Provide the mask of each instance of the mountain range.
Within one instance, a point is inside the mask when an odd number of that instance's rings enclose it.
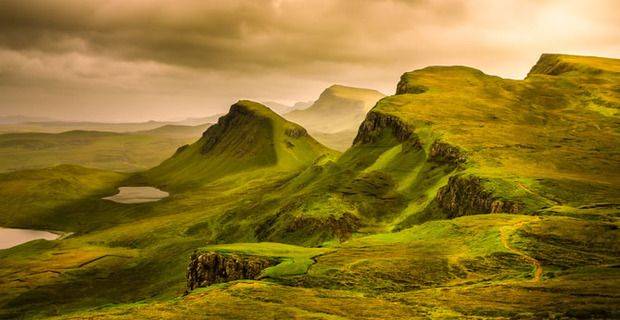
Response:
[[[396,86],[396,94],[386,97],[377,91],[339,86],[329,87],[310,108],[280,115],[259,103],[241,99],[191,144],[180,146],[173,155],[155,167],[141,172],[121,173],[69,165],[0,174],[0,226],[52,230],[66,234],[61,241],[36,240],[0,252],[0,318],[29,318],[217,318],[618,318],[620,295],[620,226],[620,131],[620,59],[552,54],[543,54],[524,80],[505,79],[465,66],[434,66],[404,73]],[[152,186],[171,194],[160,201],[127,205],[104,200],[122,186]],[[323,145],[313,132],[335,134],[357,128],[348,148],[341,153]]]

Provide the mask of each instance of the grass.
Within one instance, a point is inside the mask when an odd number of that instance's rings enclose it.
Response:
[[[95,318],[198,318],[207,315],[214,318],[293,317],[345,318],[354,317],[391,317],[395,318],[426,317],[563,317],[589,316],[614,317],[614,309],[608,307],[617,302],[618,270],[609,266],[618,263],[618,248],[611,246],[616,235],[600,231],[610,224],[562,217],[543,218],[519,215],[477,215],[458,218],[450,221],[433,221],[400,232],[363,236],[329,249],[310,249],[271,243],[243,243],[209,246],[202,249],[277,257],[306,257],[321,253],[305,275],[281,269],[271,281],[239,281],[197,290],[185,297],[148,300],[144,302],[109,305],[94,311],[77,311],[63,314],[66,319],[86,317]],[[534,270],[529,261],[514,253],[502,244],[501,231],[511,227],[509,241],[511,246],[530,254],[534,243],[542,247],[535,252],[556,255],[556,242],[584,238],[596,241],[589,244],[573,242],[573,264],[562,267],[543,262],[545,272],[540,282],[532,282]],[[552,238],[539,237],[547,233],[547,228],[554,229]],[[544,262],[543,255],[530,255]],[[601,260],[592,260],[593,250]]]
[[[500,79],[466,67],[432,67],[403,75],[398,95],[382,99],[371,112],[384,116],[384,125],[376,126],[372,142],[356,144],[341,155],[326,148],[308,136],[300,135],[300,127],[279,117],[261,105],[241,100],[231,116],[209,129],[205,136],[153,170],[133,175],[69,166],[0,174],[0,209],[4,225],[75,232],[64,240],[31,242],[0,252],[0,317],[7,318],[196,318],[415,318],[543,318],[582,317],[618,318],[619,258],[616,156],[616,116],[591,110],[589,103],[615,109],[617,75],[606,59],[558,57],[560,64],[579,64],[558,68],[544,56],[536,70],[558,70],[562,73],[535,71],[522,81]],[[202,288],[185,296],[185,274],[190,255],[198,249],[277,257],[281,263],[264,271],[264,281],[239,281]],[[454,176],[480,176],[483,189],[497,198],[524,202],[523,214],[475,214],[448,220],[446,212],[438,206],[436,194]],[[100,200],[122,185],[154,185],[170,193],[170,197],[154,203],[126,205]],[[429,155],[436,139],[462,150],[467,162],[459,164],[439,161]],[[412,131],[403,141],[400,130]],[[230,120],[235,130],[226,127]]]
[[[252,255],[279,259],[280,263],[263,271],[261,278],[271,278],[275,279],[288,276],[301,275],[305,274],[310,266],[314,263],[313,258],[331,251],[331,249],[325,248],[309,248],[279,243],[258,242],[260,243],[241,243],[214,245],[201,248],[197,251],[212,251],[224,253],[235,253],[245,255]]]
[[[231,107],[230,116],[208,130],[202,138],[151,170],[146,173],[148,179],[158,184],[183,185],[189,183],[201,183],[198,181],[210,181],[235,173],[267,168],[274,171],[285,171],[298,170],[310,164],[318,157],[324,154],[333,154],[334,152],[318,143],[313,138],[306,134],[304,129],[295,124],[287,121],[263,105],[249,101],[240,101]],[[209,152],[205,152],[205,146],[209,146]]]
[[[43,168],[63,164],[72,164],[95,168],[127,172],[145,170],[155,166],[172,155],[179,146],[186,144],[197,139],[209,125],[193,126],[176,126],[168,125],[151,130],[127,133],[88,131],[69,131],[61,133],[10,133],[0,135],[0,172]]]

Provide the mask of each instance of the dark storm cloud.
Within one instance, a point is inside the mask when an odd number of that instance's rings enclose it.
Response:
[[[522,76],[543,50],[606,55],[618,52],[620,40],[617,29],[620,6],[617,1],[536,1],[384,0],[178,1],[8,0],[0,2],[0,113],[31,113],[43,111],[55,116],[92,117],[103,107],[115,118],[164,117],[178,114],[197,115],[219,110],[206,110],[204,105],[217,105],[220,110],[240,97],[275,100],[306,100],[319,94],[320,89],[334,82],[378,88],[390,94],[400,73],[430,64],[466,64],[506,76]]]
[[[382,42],[403,29],[408,29],[411,21],[429,24],[453,23],[464,18],[465,11],[463,5],[454,1],[436,5],[422,1],[221,1],[149,1],[129,3],[125,1],[31,1],[5,1],[0,4],[0,27],[3,31],[0,37],[0,45],[17,50],[36,50],[56,52],[78,52],[104,54],[120,58],[154,60],[168,64],[215,69],[293,67],[315,62],[360,63],[390,58],[364,49],[364,43],[371,42],[380,48]]]

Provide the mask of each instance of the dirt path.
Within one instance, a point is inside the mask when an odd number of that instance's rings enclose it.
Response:
[[[548,200],[556,205],[560,205],[562,204],[560,201],[547,197],[542,196],[542,195],[535,192],[522,183],[521,182],[517,182],[517,186],[529,193],[533,195],[541,197]]]
[[[511,246],[509,241],[509,237],[513,234],[527,222],[523,221],[511,226],[505,226],[500,228],[500,237],[502,245],[507,249],[512,252],[521,256],[533,265],[535,268],[534,276],[532,280],[534,282],[539,282],[541,279],[543,271],[541,264],[537,259],[533,258],[525,253]],[[511,232],[507,231],[506,228],[513,229]]]

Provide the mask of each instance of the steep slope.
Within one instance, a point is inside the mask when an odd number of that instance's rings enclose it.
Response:
[[[231,106],[229,113],[219,119],[218,123],[209,128],[196,143],[179,148],[174,156],[146,173],[149,179],[159,184],[170,185],[203,184],[228,175],[255,170],[261,168],[276,171],[294,171],[310,165],[318,156],[334,153],[314,140],[301,126],[287,121],[263,105],[250,101],[242,100]]]
[[[285,114],[284,117],[291,121],[298,123],[309,130],[321,143],[339,150],[343,150],[349,147],[352,140],[359,125],[363,120],[366,114],[374,105],[377,101],[385,96],[381,93],[375,90],[343,86],[339,85],[333,85],[322,92],[318,99],[311,106],[306,109],[293,111]],[[344,139],[346,143],[341,142]]]
[[[618,166],[617,73],[607,66],[619,62],[569,56],[545,56],[525,81],[504,80],[467,67],[432,67],[404,74],[397,95],[382,99],[362,123],[353,147],[338,158],[303,133],[299,126],[285,121],[261,105],[241,100],[195,144],[183,148],[161,166],[129,181],[116,174],[67,199],[70,203],[40,211],[41,227],[65,226],[60,230],[77,232],[63,241],[36,241],[0,252],[0,318],[34,318],[56,316],[67,318],[194,318],[198,317],[279,318],[442,318],[618,318],[619,284],[618,252]],[[127,205],[101,200],[101,190],[148,180],[167,186],[171,196],[159,202]],[[48,201],[57,195],[25,193],[25,198],[0,197],[0,203],[14,201],[15,213],[37,201]],[[81,184],[51,183],[67,190],[81,190]],[[558,73],[552,65],[570,63],[570,71]],[[25,217],[16,228],[32,221]],[[63,180],[80,173],[63,174]]]
[[[508,80],[485,74],[469,67],[431,67],[403,74],[396,95],[382,99],[368,115],[361,126],[353,147],[342,156],[339,163],[350,168],[358,168],[358,178],[374,175],[390,182],[385,191],[400,202],[393,210],[400,211],[393,221],[399,228],[431,219],[448,218],[470,214],[504,212],[510,213],[565,209],[576,211],[578,207],[598,203],[620,203],[620,173],[619,125],[620,94],[618,90],[620,61],[616,59],[554,55],[543,55],[524,81]]]

